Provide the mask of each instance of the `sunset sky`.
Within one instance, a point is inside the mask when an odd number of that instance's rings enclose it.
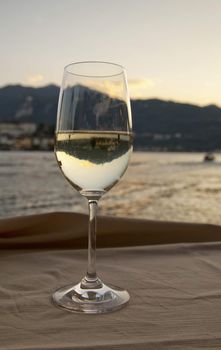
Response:
[[[99,60],[120,63],[126,68],[128,76],[130,93],[132,98],[148,98],[155,97],[204,105],[214,103],[221,106],[221,0],[85,0],[0,0],[0,41],[1,45],[0,86],[8,84],[20,84],[32,86],[41,86],[51,83],[60,84],[64,66],[70,62],[86,60]]]

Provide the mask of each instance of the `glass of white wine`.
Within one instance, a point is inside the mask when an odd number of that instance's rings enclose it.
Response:
[[[58,306],[74,312],[81,312],[93,314],[110,312],[119,309],[128,303],[129,295],[127,291],[120,288],[104,284],[96,274],[96,215],[98,202],[100,198],[118,182],[126,170],[132,150],[132,121],[125,69],[121,65],[105,62],[90,61],[71,63],[65,67],[59,99],[56,132],[55,152],[58,164],[64,176],[75,189],[88,200],[89,212],[88,257],[88,265],[85,277],[77,284],[64,287],[53,293],[53,302]]]

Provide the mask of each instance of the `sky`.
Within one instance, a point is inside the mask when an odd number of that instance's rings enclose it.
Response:
[[[20,84],[28,86],[42,86],[53,83],[60,85],[64,66],[71,62],[90,60],[98,60],[118,63],[124,66],[127,71],[130,94],[132,98],[159,98],[202,105],[213,104],[221,105],[221,0],[85,0],[0,0],[0,86],[11,84]]]

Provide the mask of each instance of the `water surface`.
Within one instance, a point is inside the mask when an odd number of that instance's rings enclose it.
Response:
[[[212,163],[203,162],[204,155],[200,153],[153,153],[142,152],[133,154],[128,170],[120,182],[100,200],[100,213],[109,215],[126,216],[150,219],[195,222],[214,223],[221,224],[221,155],[216,155],[216,161]],[[63,177],[58,167],[53,152],[0,152],[0,217],[8,217],[58,211],[70,211],[87,212],[87,201],[79,195]]]

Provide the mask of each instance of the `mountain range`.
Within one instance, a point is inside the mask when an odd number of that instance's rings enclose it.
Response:
[[[157,99],[145,99],[143,100],[131,100],[131,104],[133,120],[133,130],[135,134],[134,144],[136,149],[180,151],[212,151],[221,150],[221,108],[215,105],[210,105],[203,107],[195,105]],[[19,85],[11,85],[0,88],[0,122],[34,122],[38,124],[55,125],[59,87],[54,85],[50,85],[38,88],[26,87]]]

